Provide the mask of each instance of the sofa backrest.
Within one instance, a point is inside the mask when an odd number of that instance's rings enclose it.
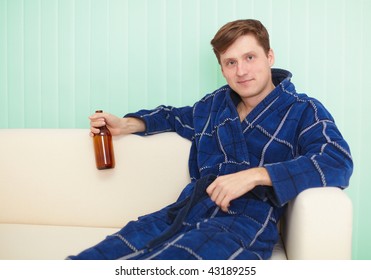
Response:
[[[173,133],[167,133],[144,137],[133,135],[114,137],[114,147],[116,162],[116,168],[108,170],[97,170],[95,166],[93,142],[88,129],[1,129],[0,134],[0,223],[8,223],[110,227],[121,227],[128,221],[157,210],[175,201],[180,192],[189,181],[188,162],[190,142]]]

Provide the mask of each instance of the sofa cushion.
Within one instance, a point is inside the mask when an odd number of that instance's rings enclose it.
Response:
[[[187,165],[188,156],[191,143],[174,133],[167,133],[145,137],[130,135],[114,138],[116,168],[107,170],[97,170],[95,166],[93,143],[88,129],[32,129],[28,130],[14,129],[0,132],[1,145],[0,150],[3,158],[0,162],[1,175],[0,180],[0,223],[25,224],[37,224],[94,227],[120,227],[139,216],[155,211],[175,201],[183,188],[190,180]]]
[[[63,260],[69,255],[78,253],[82,250],[94,245],[105,238],[108,235],[117,231],[119,229],[111,228],[77,227],[67,226],[28,225],[15,224],[0,224],[0,259],[17,260]]]
[[[0,259],[17,260],[63,260],[69,255],[77,254],[81,251],[94,245],[103,240],[106,236],[114,233],[120,229],[116,228],[79,227],[67,226],[30,225],[19,224],[0,224]],[[281,241],[275,246],[272,259],[286,259],[286,255]]]

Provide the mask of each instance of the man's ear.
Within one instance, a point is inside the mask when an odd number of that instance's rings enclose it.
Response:
[[[269,64],[271,68],[274,64],[275,60],[274,52],[273,49],[270,49],[268,52],[267,59],[268,57]]]

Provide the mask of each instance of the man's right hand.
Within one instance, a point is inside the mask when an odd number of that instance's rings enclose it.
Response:
[[[116,116],[109,113],[96,113],[88,117],[90,120],[90,136],[95,136],[93,135],[99,133],[99,127],[106,125],[109,130],[113,136],[129,134],[139,132],[144,132],[146,128],[143,120],[136,118],[120,118]]]

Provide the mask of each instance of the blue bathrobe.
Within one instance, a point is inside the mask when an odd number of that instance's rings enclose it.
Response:
[[[149,214],[129,223],[122,229],[95,246],[70,259],[266,259],[270,257],[274,246],[278,239],[277,223],[280,218],[287,203],[305,189],[316,187],[337,186],[341,188],[348,186],[353,166],[352,159],[349,148],[335,124],[333,118],[320,102],[303,94],[297,93],[291,80],[291,72],[279,69],[272,69],[272,78],[276,88],[241,121],[236,109],[241,98],[227,85],[204,97],[193,106],[180,108],[161,106],[153,110],[143,110],[126,116],[141,118],[146,124],[144,135],[173,131],[192,142],[189,160],[191,183],[185,187],[178,200],[172,204],[154,213]],[[228,212],[221,211],[207,195],[205,190],[215,177],[261,166],[266,167],[274,187],[258,186],[248,193],[232,201]]]

